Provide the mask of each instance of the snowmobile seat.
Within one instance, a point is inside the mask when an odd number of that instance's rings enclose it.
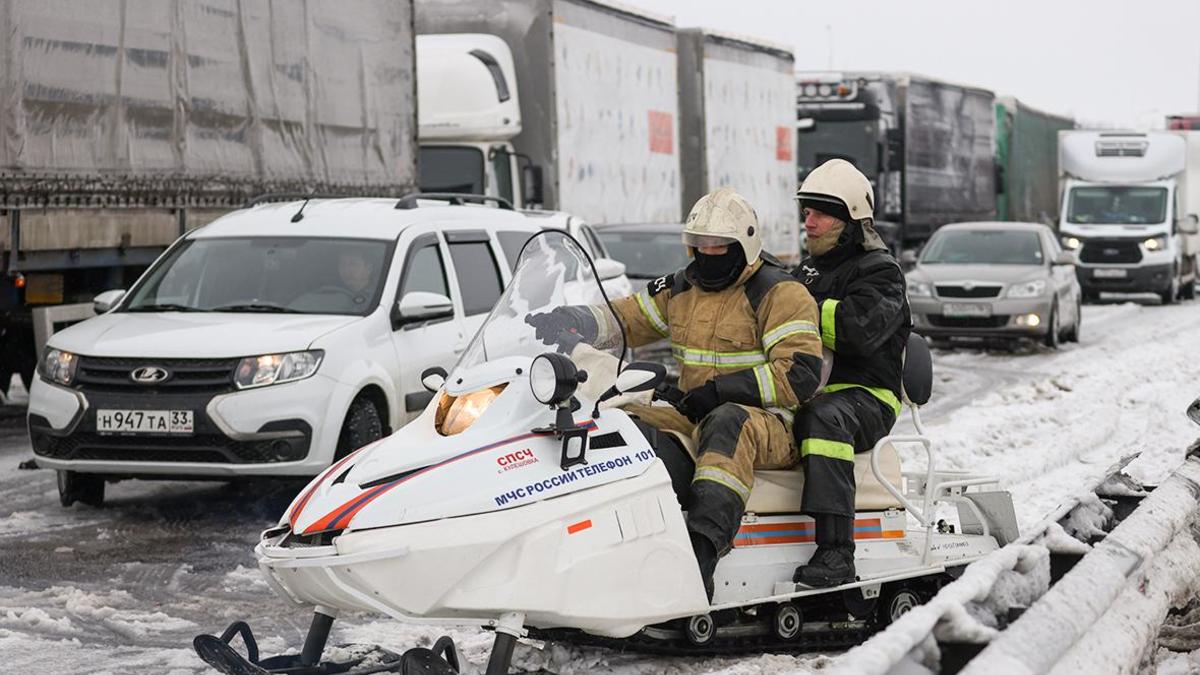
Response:
[[[804,472],[798,468],[785,470],[759,470],[754,472],[755,482],[745,510],[761,515],[776,513],[794,513],[798,511],[804,484]],[[891,509],[903,509],[903,505],[876,479],[871,469],[870,452],[855,454],[855,480],[856,484],[855,511],[877,511]],[[901,485],[901,473],[900,458],[894,447],[889,443],[880,448],[880,467],[886,478],[894,485]]]

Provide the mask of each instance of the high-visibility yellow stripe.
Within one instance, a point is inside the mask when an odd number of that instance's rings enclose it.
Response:
[[[760,396],[760,400],[763,407],[769,407],[774,405],[777,401],[776,397],[775,384],[772,372],[769,365],[764,365],[766,364],[753,367],[753,372],[757,383]]]
[[[890,407],[896,416],[899,416],[901,409],[901,403],[892,391],[885,388],[877,387],[872,387],[856,384],[841,383],[837,384],[829,384],[823,390],[826,394],[853,388],[859,388],[865,390]]]
[[[809,455],[818,455],[830,458],[854,462],[854,449],[849,443],[813,438],[809,438],[802,441],[800,451],[801,457]]]
[[[748,501],[751,492],[750,487],[746,485],[735,476],[729,472],[719,467],[713,466],[702,466],[697,469],[693,478],[693,482],[704,480],[715,482],[724,486],[732,490],[739,495],[744,502]]]
[[[827,299],[821,305],[821,333],[822,343],[826,348],[836,351],[836,310],[839,300]]]
[[[807,333],[815,335],[819,335],[817,326],[811,322],[798,320],[787,322],[765,333],[762,340],[764,352],[769,352],[772,347],[781,341],[793,335]]]
[[[669,328],[667,323],[662,316],[652,297],[645,288],[636,294],[637,303],[643,314],[656,332],[665,337],[669,334]]]
[[[767,358],[762,352],[754,351],[722,352],[689,348],[673,342],[672,347],[672,354],[685,365],[702,366],[721,368],[740,368],[751,367],[767,363]]]

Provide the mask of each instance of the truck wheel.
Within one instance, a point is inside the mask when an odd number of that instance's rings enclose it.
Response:
[[[1163,305],[1167,305],[1174,304],[1179,296],[1180,286],[1179,277],[1173,274],[1169,288],[1161,292],[1160,296]]]
[[[1180,290],[1180,298],[1187,300],[1191,300],[1195,299],[1196,287],[1197,283],[1200,283],[1200,258],[1194,258],[1190,267],[1192,274],[1192,280],[1183,284]]]
[[[339,436],[334,461],[340,460],[355,450],[381,438],[383,434],[383,426],[381,417],[374,403],[364,396],[360,395],[351,404],[347,412],[345,420]]]
[[[91,474],[82,474],[67,470],[57,470],[57,482],[61,506],[70,507],[77,501],[93,507],[100,507],[104,504],[105,488],[105,481],[103,477]]]
[[[1050,313],[1048,330],[1043,339],[1044,344],[1051,349],[1057,349],[1060,342],[1060,334],[1061,328],[1060,324],[1059,309],[1056,301],[1052,306]]]
[[[1100,299],[1100,295],[1098,291],[1083,290],[1081,294],[1081,302],[1089,304],[1097,303]]]

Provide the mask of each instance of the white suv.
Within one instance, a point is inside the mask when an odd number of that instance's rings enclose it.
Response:
[[[30,393],[28,424],[38,466],[58,470],[61,503],[102,504],[105,482],[125,478],[217,478],[315,475],[342,456],[408,422],[433,396],[422,386],[421,373],[434,365],[449,369],[501,294],[524,242],[540,228],[537,219],[506,209],[407,198],[396,199],[335,199],[263,204],[237,211],[189,233],[172,245],[125,295],[116,290],[97,297],[99,315],[51,336]]]

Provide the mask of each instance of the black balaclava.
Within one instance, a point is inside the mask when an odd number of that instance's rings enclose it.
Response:
[[[740,243],[730,243],[725,254],[716,256],[703,254],[697,249],[693,249],[694,260],[689,267],[691,271],[690,277],[702,290],[713,292],[723,290],[733,284],[740,276],[746,266],[746,256]]]

